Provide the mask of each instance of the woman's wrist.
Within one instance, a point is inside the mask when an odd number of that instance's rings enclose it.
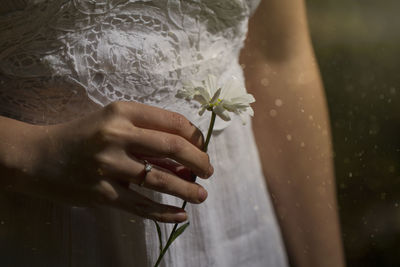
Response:
[[[7,118],[0,116],[0,169],[2,174],[0,178],[0,189],[4,190],[21,191],[29,181],[35,179],[35,174],[38,164],[41,160],[41,157],[43,150],[39,144],[43,142],[43,133],[46,131],[45,126],[34,125]]]

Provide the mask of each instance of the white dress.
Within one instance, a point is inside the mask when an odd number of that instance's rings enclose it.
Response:
[[[184,81],[202,80],[210,73],[218,77],[221,83],[234,76],[243,84],[243,76],[238,57],[246,35],[248,19],[258,4],[258,0],[28,0],[27,7],[0,16],[0,115],[35,124],[49,124],[60,123],[75,119],[114,101],[137,101],[182,113],[205,132],[210,117],[198,117],[196,105],[174,97]],[[210,266],[226,267],[245,266],[264,266],[275,267],[288,266],[280,232],[265,184],[250,124],[243,127],[239,119],[227,123],[218,122],[208,151],[216,173],[210,180],[197,180],[208,190],[209,198],[201,205],[187,205],[191,225],[172,245],[161,266],[187,267]],[[52,202],[11,193],[1,193],[0,198],[0,260],[3,266],[82,266],[117,267],[152,266],[158,255],[158,241],[154,222],[130,214],[108,208],[88,208],[63,206]],[[182,200],[141,188],[132,188],[158,201],[181,206]],[[162,231],[166,240],[172,225],[162,223]]]

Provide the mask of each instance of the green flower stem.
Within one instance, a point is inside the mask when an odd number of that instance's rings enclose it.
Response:
[[[211,137],[212,132],[214,127],[216,117],[216,113],[212,112],[212,114],[207,135],[203,150],[205,152],[207,152],[208,147]]]
[[[178,222],[177,224],[176,222],[170,234],[167,242],[165,246],[160,253],[160,254],[154,266],[154,267],[158,267],[163,257],[172,243],[174,234],[178,226]],[[211,137],[215,122],[216,118],[216,113],[212,112],[212,114],[210,122],[206,139],[203,149],[204,152],[207,152],[208,147]],[[188,201],[184,201],[181,209],[185,209],[187,202]],[[194,181],[196,178],[196,176],[194,176]]]

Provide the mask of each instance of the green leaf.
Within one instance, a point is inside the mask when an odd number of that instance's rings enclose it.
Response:
[[[189,226],[190,222],[188,222],[178,228],[173,234],[173,235],[169,244],[169,245],[172,244],[173,241],[185,231],[188,226]]]
[[[160,252],[162,251],[163,247],[162,242],[162,238],[161,229],[158,223],[156,222],[158,221],[153,220],[156,226],[159,240],[159,246]]]

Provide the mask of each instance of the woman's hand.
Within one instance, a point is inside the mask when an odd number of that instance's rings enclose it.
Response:
[[[207,198],[207,192],[200,185],[184,179],[190,171],[201,178],[208,178],[213,172],[208,155],[201,151],[203,140],[202,133],[182,115],[146,105],[130,102],[116,102],[81,119],[66,123],[50,126],[34,126],[36,139],[34,149],[37,156],[31,161],[22,161],[26,166],[20,166],[26,177],[22,192],[74,204],[84,205],[101,204],[112,206],[143,217],[165,222],[183,222],[187,217],[185,211],[180,208],[157,203],[128,188],[130,183],[139,184],[145,179],[143,186],[149,189],[173,195],[193,203],[201,203]],[[145,175],[143,160],[144,158],[153,163],[153,169]],[[179,165],[168,159],[174,159]]]

